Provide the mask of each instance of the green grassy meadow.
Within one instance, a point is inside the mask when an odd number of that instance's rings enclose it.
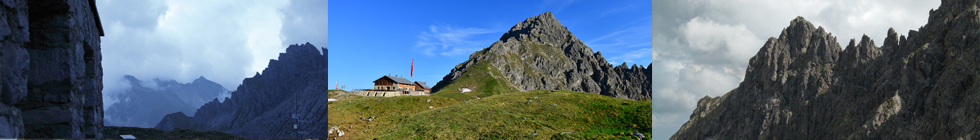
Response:
[[[332,102],[330,106],[329,126],[340,126],[346,135],[337,139],[514,139],[635,139],[631,134],[635,131],[644,132],[648,137],[652,122],[651,101],[636,101],[621,99],[596,94],[561,90],[554,92],[546,90],[523,92],[509,92],[478,99],[467,94],[455,93],[441,93],[430,96],[407,96],[383,98],[379,97],[356,97],[352,99]],[[370,123],[359,118],[376,116]],[[538,136],[530,135],[536,131]],[[433,110],[427,107],[433,105]]]

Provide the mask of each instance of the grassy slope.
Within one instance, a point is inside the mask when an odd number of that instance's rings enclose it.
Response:
[[[500,76],[502,74],[485,63],[481,62],[476,64],[465,72],[458,78],[432,95],[459,93],[458,89],[463,87],[470,88],[474,92],[463,93],[467,95],[474,96],[485,97],[504,93],[517,92],[517,89],[506,85],[505,81],[499,80],[493,77],[492,75]],[[461,95],[445,95],[450,97]]]
[[[355,133],[347,132],[343,139],[369,139],[374,138],[387,139],[503,139],[629,139],[633,131],[642,131],[648,137],[652,122],[650,101],[631,101],[594,94],[569,91],[559,91],[552,93],[543,90],[491,96],[483,99],[457,103],[433,109],[403,109],[398,106],[419,106],[415,98],[425,98],[427,97],[393,98],[385,98],[380,102],[375,101],[382,98],[369,98],[352,100],[353,108],[349,105],[340,109],[331,108],[330,126],[338,126],[334,121],[346,120],[373,126],[371,130],[365,134],[359,125],[355,125]],[[390,107],[373,107],[370,113],[391,112],[381,116],[386,116],[369,123],[352,117],[334,119],[334,115],[341,116],[371,116],[351,113],[354,108],[363,108],[362,104],[372,104],[379,105],[389,99],[399,100],[386,102]],[[441,97],[432,97],[435,102],[437,98],[450,104],[453,100]],[[390,113],[413,113],[401,115],[392,119]],[[535,131],[539,132],[538,136],[529,135]],[[529,99],[533,100],[530,104],[526,104]],[[563,132],[573,132],[568,134],[559,134]],[[346,127],[350,125],[338,125]]]
[[[329,104],[328,122],[330,127],[337,126],[341,126],[346,135],[338,138],[343,139],[369,139],[382,133],[376,129],[383,128],[389,128],[399,123],[407,117],[411,117],[420,112],[427,111],[430,105],[436,109],[458,103],[457,101],[449,98],[432,96],[403,96],[383,98],[384,97],[365,97],[353,95],[339,95],[347,97],[337,97],[348,99],[339,101],[331,102]],[[371,116],[376,117],[370,122],[361,120],[361,118],[367,118]],[[426,103],[427,98],[432,100]],[[364,130],[369,130],[365,134]]]
[[[473,100],[477,99],[475,96],[464,93],[439,93],[437,94],[432,94],[432,96],[444,97],[454,99],[457,101],[462,101]]]

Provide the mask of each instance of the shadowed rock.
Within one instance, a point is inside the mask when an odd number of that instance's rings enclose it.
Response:
[[[200,130],[214,130],[226,132],[245,138],[326,138],[328,129],[327,122],[327,109],[328,97],[326,93],[330,84],[327,81],[327,49],[322,49],[323,55],[311,43],[290,45],[278,58],[270,61],[268,67],[260,74],[244,79],[241,85],[232,93],[232,97],[220,102],[216,99],[201,106],[194,115],[189,124],[181,124],[177,121],[160,121],[159,128],[165,128],[165,126],[189,126],[193,129]],[[298,134],[293,129],[294,124],[309,134]],[[301,123],[296,119],[291,118],[292,114],[297,114],[307,122]]]
[[[867,35],[858,42],[852,39],[845,49],[841,51],[836,39],[821,28],[815,28],[801,17],[794,19],[778,38],[770,38],[750,61],[744,80],[739,87],[720,97],[703,97],[689,119],[671,139],[967,139],[980,137],[979,121],[980,115],[980,85],[976,80],[980,78],[980,48],[980,15],[976,0],[944,0],[938,9],[930,11],[929,22],[917,31],[908,31],[908,37],[898,35],[893,29],[889,29],[883,44],[879,49]]]

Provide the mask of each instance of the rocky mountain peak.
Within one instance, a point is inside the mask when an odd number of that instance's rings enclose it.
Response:
[[[522,22],[518,23],[514,26],[500,38],[500,41],[508,42],[512,39],[519,41],[528,41],[540,43],[555,44],[561,44],[567,42],[570,38],[574,38],[570,31],[559,22],[550,12],[547,12],[536,16],[528,18]]]
[[[855,44],[855,39],[851,39],[848,45],[842,53],[841,56],[840,64],[842,67],[851,68],[866,64],[872,60],[876,59],[881,53],[880,49],[876,46],[873,40],[866,35],[861,38],[860,43]]]
[[[124,75],[124,77],[123,78],[129,82],[131,86],[140,86],[140,83],[141,81],[135,77],[131,75]]]
[[[324,47],[321,54],[311,43],[289,45],[285,53],[280,53],[278,59],[270,60],[269,65],[262,73],[246,79],[231,94],[231,98],[225,98],[223,102],[216,99],[212,99],[200,107],[188,121],[161,120],[156,126],[160,129],[167,129],[175,127],[184,126],[199,130],[218,130],[246,138],[317,138],[326,136],[326,126],[327,114],[326,101],[328,97],[323,92],[328,90],[327,73],[328,60],[327,51]],[[308,120],[311,122],[298,124],[299,128],[310,133],[308,135],[298,135],[291,129],[280,129],[284,126],[292,126],[296,120],[291,118],[292,114],[300,115],[302,119]],[[168,119],[177,118],[184,118],[176,115]]]
[[[782,31],[779,38],[770,38],[759,51],[755,56],[750,59],[749,66],[746,73],[746,81],[767,81],[784,83],[788,76],[795,75],[799,72],[818,66],[832,67],[836,62],[841,51],[840,47],[836,40],[830,33],[825,32],[822,27],[815,27],[808,21],[801,17],[797,17],[791,21],[789,26]]]
[[[751,59],[744,81],[735,89],[721,97],[706,97],[701,99],[691,117],[671,139],[912,139],[967,139],[980,137],[979,129],[965,129],[980,125],[980,114],[968,110],[980,110],[980,81],[979,51],[980,11],[976,0],[944,0],[938,9],[930,11],[929,22],[917,31],[909,31],[907,36],[901,36],[893,29],[889,29],[880,49],[869,37],[863,36],[859,41],[852,39],[842,52],[834,37],[811,25],[800,17],[794,19],[778,38],[770,38],[756,56]],[[740,127],[732,130],[732,126]]]
[[[311,56],[316,55],[320,55],[315,46],[314,46],[308,42],[304,44],[292,45],[290,45],[286,50],[286,54],[299,55],[307,55]]]
[[[794,19],[790,21],[790,25],[788,27],[784,28],[783,32],[781,36],[782,37],[784,36],[794,38],[800,38],[800,36],[803,36],[810,35],[812,31],[816,29],[814,25],[801,16],[799,16]],[[786,36],[789,35],[791,36]]]
[[[161,80],[157,78],[144,82],[130,75],[126,75],[122,78],[130,82],[131,87],[116,94],[113,98],[120,99],[117,103],[109,105],[105,112],[106,120],[104,120],[106,126],[153,127],[166,113],[179,112],[184,112],[190,114],[194,113],[198,107],[228,91],[218,84],[200,77],[192,83],[179,83],[175,80]]]
[[[569,90],[594,93],[620,98],[639,100],[648,100],[651,92],[650,85],[650,70],[630,66],[625,63],[618,65],[611,64],[598,52],[594,52],[558,21],[549,11],[537,16],[531,17],[515,25],[496,42],[481,51],[471,54],[469,60],[459,64],[437,84],[433,88],[434,93],[444,89],[470,88],[476,91],[487,91],[496,93],[484,93],[475,96],[486,96],[514,91],[545,90]],[[474,81],[501,81],[487,83]],[[474,68],[479,70],[471,72]]]
[[[883,43],[882,47],[888,46],[889,47],[897,47],[899,44],[899,38],[898,33],[893,29],[895,28],[889,28],[887,32],[887,36],[884,40],[884,45]],[[865,36],[861,39],[867,38],[867,36]],[[905,38],[903,37],[902,37],[903,39]]]
[[[527,29],[545,27],[557,25],[561,26],[561,23],[553,16],[551,12],[546,12],[536,16],[527,18],[525,21],[519,23],[511,28],[509,32],[512,32],[519,31]]]
[[[207,84],[213,83],[213,82],[207,79],[203,76],[198,77],[200,78],[195,79],[192,83],[192,84],[205,83],[209,83]]]

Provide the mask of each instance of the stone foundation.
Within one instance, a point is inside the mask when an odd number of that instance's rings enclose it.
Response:
[[[406,96],[427,96],[430,94],[425,94],[424,91],[409,91],[408,90],[409,94],[404,94],[403,91],[351,91],[348,93],[361,96],[381,97],[385,97]]]

